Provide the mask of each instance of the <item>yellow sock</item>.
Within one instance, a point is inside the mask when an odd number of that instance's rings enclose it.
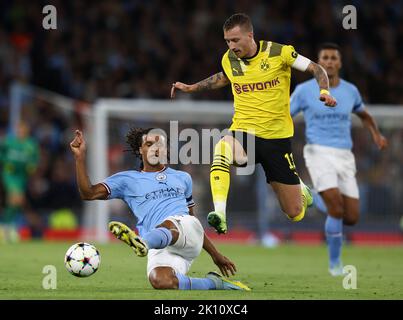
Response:
[[[230,165],[233,159],[232,149],[229,143],[225,141],[221,140],[215,145],[214,157],[210,172],[210,182],[213,201],[214,203],[215,211],[225,214],[226,208],[226,204],[230,183]]]
[[[288,216],[290,220],[292,220],[294,222],[298,222],[302,220],[304,218],[307,206],[307,201],[304,194],[303,193],[301,194],[302,200],[302,211],[296,216],[292,218]]]
[[[306,208],[304,207],[301,212],[301,213],[296,216],[292,218],[289,217],[291,221],[292,220],[294,222],[298,222],[302,220],[304,218],[305,214]]]

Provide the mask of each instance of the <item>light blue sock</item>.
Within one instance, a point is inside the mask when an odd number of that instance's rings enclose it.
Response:
[[[148,247],[148,249],[161,249],[166,247],[171,244],[172,238],[172,233],[168,229],[163,227],[159,227],[159,228],[152,229],[151,231],[145,234],[142,238],[146,243]]]
[[[325,232],[328,246],[329,260],[330,269],[331,268],[341,263],[340,256],[341,256],[342,238],[342,233],[343,219],[338,219],[328,215],[325,224]]]
[[[176,277],[178,278],[179,286],[179,290],[215,290],[216,288],[214,281],[208,278],[192,278],[182,274],[178,273],[176,273]]]
[[[322,212],[328,214],[327,208],[323,199],[317,191],[313,190],[311,190],[311,191],[313,198],[313,203],[316,208]]]

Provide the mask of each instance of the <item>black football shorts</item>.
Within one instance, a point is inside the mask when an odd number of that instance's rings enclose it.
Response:
[[[292,185],[300,184],[299,178],[293,158],[291,144],[291,138],[275,139],[266,139],[255,136],[255,162],[256,164],[260,163],[264,170],[268,184],[272,181]],[[231,135],[239,141],[247,154],[248,149],[247,146],[249,134],[245,132],[239,132],[229,131]],[[239,138],[240,133],[242,137],[242,142]],[[246,166],[247,164],[242,165]]]

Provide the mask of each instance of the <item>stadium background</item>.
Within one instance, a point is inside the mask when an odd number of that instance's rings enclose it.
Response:
[[[8,132],[11,101],[10,89],[14,83],[28,84],[75,99],[75,111],[68,115],[57,105],[33,94],[23,101],[22,117],[31,127],[32,135],[40,144],[40,159],[38,168],[31,177],[26,192],[30,208],[30,222],[22,231],[23,238],[44,237],[48,239],[78,237],[78,226],[68,225],[60,230],[51,218],[59,210],[71,211],[81,225],[83,218],[83,206],[76,189],[73,160],[68,145],[76,128],[84,126],[83,115],[100,97],[117,98],[169,99],[170,84],[177,80],[192,83],[205,78],[219,70],[221,57],[226,50],[221,31],[224,20],[233,13],[241,11],[250,14],[254,25],[256,39],[266,39],[294,45],[298,52],[315,60],[317,46],[323,41],[332,41],[341,45],[343,56],[343,77],[356,84],[367,104],[387,104],[399,109],[403,104],[401,75],[403,71],[403,63],[400,58],[403,49],[403,5],[401,1],[374,2],[370,1],[304,1],[304,5],[291,1],[118,1],[20,1],[0,3],[0,136],[4,137]],[[403,168],[403,152],[401,146],[403,130],[383,128],[381,122],[381,128],[391,144],[387,152],[379,153],[370,141],[368,132],[354,128],[354,151],[356,155],[362,203],[362,219],[354,229],[347,229],[347,240],[402,243],[400,220],[402,216]],[[257,214],[258,209],[256,180],[253,176],[250,180],[240,180],[230,189],[229,210],[233,240],[237,235],[241,241],[261,235],[261,222]],[[311,215],[301,224],[290,224],[279,211],[267,217],[267,227],[286,239],[314,242],[323,242],[323,215],[313,209]],[[111,173],[130,167],[133,159],[124,149],[124,132],[120,123],[112,124],[110,130],[109,162]],[[208,185],[208,165],[196,171],[194,165],[181,167],[193,175],[198,212],[202,217],[210,210],[211,200]],[[309,181],[301,155],[304,142],[303,125],[297,123],[294,144],[294,153],[300,173],[305,180]],[[230,88],[187,96],[179,94],[178,99],[231,101]],[[342,6],[352,4],[357,7],[358,30],[344,30],[342,26]],[[42,7],[52,3],[57,9],[57,30],[46,31],[42,27]],[[292,88],[309,77],[305,74],[293,72]],[[134,221],[124,208],[118,208],[121,219],[128,221],[133,225]],[[3,208],[5,199],[3,189],[0,199]]]

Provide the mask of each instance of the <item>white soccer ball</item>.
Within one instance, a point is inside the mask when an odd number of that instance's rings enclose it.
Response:
[[[100,265],[100,255],[98,250],[92,245],[84,242],[80,242],[73,245],[67,250],[64,261],[66,269],[75,276],[80,277],[87,277],[95,273],[98,269]]]

